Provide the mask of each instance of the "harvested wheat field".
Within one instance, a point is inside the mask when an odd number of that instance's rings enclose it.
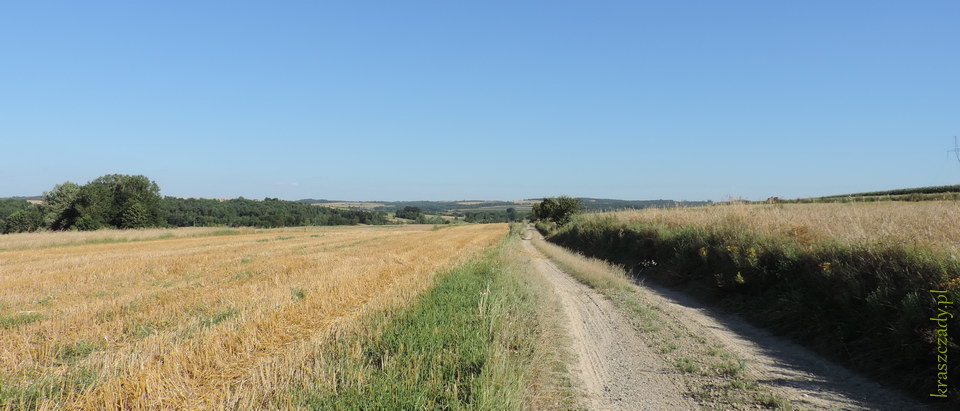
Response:
[[[507,225],[491,224],[434,229],[430,226],[309,228],[225,232],[203,231],[141,238],[137,241],[101,244],[61,243],[53,233],[42,239],[23,237],[31,248],[18,248],[15,236],[9,236],[0,257],[0,402],[14,408],[195,408],[260,406],[275,393],[285,392],[305,363],[303,359],[314,353],[335,328],[344,328],[370,310],[402,305],[431,284],[435,272],[471,257],[502,239]]]

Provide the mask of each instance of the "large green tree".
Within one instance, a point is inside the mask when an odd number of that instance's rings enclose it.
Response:
[[[52,190],[44,193],[42,197],[42,202],[41,209],[43,216],[43,225],[48,228],[55,230],[61,230],[69,228],[75,224],[77,216],[76,203],[80,193],[81,187],[75,183],[69,182],[65,182],[62,184],[56,185]]]
[[[77,229],[95,229],[106,226],[121,228],[135,228],[156,226],[161,224],[160,203],[161,199],[158,184],[141,175],[130,175],[110,174],[98,178],[83,186],[80,190],[77,202]]]
[[[552,197],[546,198],[541,202],[534,204],[532,211],[533,218],[540,220],[549,220],[561,225],[568,223],[575,213],[580,212],[583,208],[579,199],[566,196]]]

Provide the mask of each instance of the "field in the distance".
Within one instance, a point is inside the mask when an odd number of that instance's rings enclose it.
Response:
[[[217,231],[213,229],[177,230],[124,237],[137,232],[100,232],[63,241],[54,233],[5,236],[0,258],[0,398],[7,406],[109,408],[169,407],[190,408],[224,405],[242,407],[261,406],[312,375],[303,366],[334,329],[342,329],[370,310],[402,305],[430,286],[436,271],[467,259],[503,238],[507,226],[495,224],[434,229],[430,226],[355,227]]]

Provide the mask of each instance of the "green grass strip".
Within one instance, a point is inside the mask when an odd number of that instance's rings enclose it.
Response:
[[[317,379],[312,385],[295,390],[293,397],[295,406],[317,409],[519,409],[524,407],[532,360],[537,345],[535,290],[517,274],[504,256],[504,247],[516,246],[515,238],[482,258],[462,265],[440,275],[435,286],[410,307],[397,313],[381,313],[371,320],[371,325],[382,329],[372,337],[340,339],[325,357],[332,358],[333,381]]]

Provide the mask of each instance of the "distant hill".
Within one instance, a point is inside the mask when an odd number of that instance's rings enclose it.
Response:
[[[776,200],[780,202],[802,203],[825,202],[884,201],[923,201],[946,200],[960,200],[960,185],[950,185],[946,186],[935,186],[899,189],[824,196],[820,197],[802,198],[790,200]]]
[[[631,209],[656,208],[684,206],[699,206],[712,204],[712,201],[680,201],[659,199],[657,200],[628,200],[606,199],[584,198],[579,198],[585,210],[592,211]]]
[[[342,201],[319,199],[302,199],[297,202],[340,208],[370,209],[380,211],[394,211],[409,207],[416,207],[430,214],[447,214],[472,211],[503,211],[509,208],[513,208],[520,212],[528,212],[533,204],[542,200],[542,198],[515,201],[487,200],[434,201]],[[587,211],[596,211],[630,209],[639,209],[655,207],[695,206],[712,204],[712,201],[680,201],[659,199],[655,200],[631,200],[584,198],[579,198]]]
[[[934,186],[913,188],[897,189],[883,191],[879,191],[858,193],[837,195],[825,196],[819,198],[857,197],[878,196],[890,196],[914,194],[929,194],[952,193],[960,193],[960,185],[950,185],[946,186]]]
[[[20,196],[4,197],[0,197],[0,200],[17,200],[34,201],[38,201],[42,199],[42,196],[37,195],[39,196]]]
[[[345,201],[318,199],[302,199],[297,201],[303,203],[321,205],[340,208],[353,208],[370,209],[378,211],[394,211],[409,207],[416,207],[428,213],[435,214],[442,214],[454,211],[500,208],[505,209],[510,207],[530,209],[530,205],[509,201],[494,201],[474,200],[452,201]]]

